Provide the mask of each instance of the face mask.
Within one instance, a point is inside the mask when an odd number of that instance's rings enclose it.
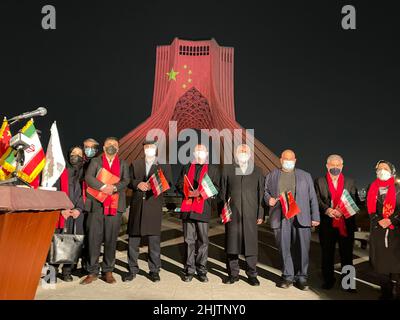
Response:
[[[84,149],[85,155],[89,158],[90,158],[94,157],[97,151],[95,148],[87,147]]]
[[[71,165],[81,165],[83,162],[83,158],[81,156],[75,155],[71,155],[70,157],[70,161]]]
[[[295,165],[295,161],[284,160],[282,166],[284,169],[288,171],[292,171],[294,169]]]
[[[156,154],[156,149],[154,148],[148,148],[144,150],[145,155],[148,157],[154,157]]]
[[[237,157],[239,162],[243,163],[247,162],[250,158],[250,154],[243,152],[239,153],[238,152]]]
[[[118,150],[115,146],[111,145],[105,148],[106,153],[110,155],[114,155],[116,154]]]
[[[391,177],[391,173],[388,171],[384,169],[380,169],[382,170],[377,171],[377,177],[379,180],[386,181],[390,179]]]
[[[205,160],[207,156],[207,153],[204,151],[195,151],[194,154],[195,158],[202,160]]]
[[[341,173],[341,169],[340,168],[336,168],[336,167],[334,168],[330,168],[329,170],[330,174],[334,175],[332,176],[337,176]]]

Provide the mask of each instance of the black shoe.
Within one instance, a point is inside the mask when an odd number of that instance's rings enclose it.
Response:
[[[233,276],[231,275],[227,278],[226,279],[224,283],[227,284],[232,284],[239,281],[239,277],[237,276]]]
[[[198,275],[198,280],[201,282],[205,283],[209,281],[207,275],[205,274],[202,274]]]
[[[73,276],[72,278],[71,274],[65,274],[63,275],[62,276],[62,280],[65,282],[72,282],[73,280]]]
[[[160,281],[160,277],[158,272],[151,272],[149,273],[150,279],[153,282],[158,282]]]
[[[303,291],[307,291],[309,289],[309,285],[308,285],[307,281],[298,281],[295,283],[295,287]]]
[[[194,276],[193,274],[185,274],[182,279],[184,282],[191,282]]]
[[[282,279],[281,281],[276,284],[276,286],[283,289],[287,289],[294,284],[293,283],[293,282],[288,280]]]
[[[128,282],[133,281],[134,278],[135,280],[136,274],[134,273],[129,272],[129,273],[125,275],[125,277],[121,280],[124,282]]]
[[[248,277],[248,281],[251,286],[259,286],[260,284],[259,279],[258,281],[257,277]]]
[[[333,288],[335,283],[335,280],[331,281],[327,281],[323,283],[322,288],[323,289],[325,290],[329,290]]]

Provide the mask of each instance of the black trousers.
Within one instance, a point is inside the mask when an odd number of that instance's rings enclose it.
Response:
[[[239,255],[237,254],[228,254],[227,257],[227,266],[228,274],[232,276],[238,276],[240,271],[239,260]],[[247,276],[252,277],[257,277],[257,271],[256,267],[257,263],[257,257],[256,255],[252,255],[250,256],[245,256],[245,258],[247,266],[246,272]]]
[[[335,280],[334,273],[335,256],[336,242],[339,246],[339,250],[341,265],[342,267],[346,265],[353,265],[353,256],[354,236],[354,232],[347,231],[348,235],[347,237],[341,237],[337,228],[335,228],[330,225],[324,223],[324,224],[320,226],[319,232],[319,236],[321,248],[321,267],[323,279],[325,283],[331,283]]]
[[[161,266],[160,251],[160,236],[156,235],[148,235],[148,264],[150,272],[159,273]],[[128,259],[129,271],[134,274],[137,274],[139,271],[138,261],[139,251],[139,247],[141,240],[142,236],[130,236],[128,242]]]
[[[98,274],[100,271],[99,259],[101,250],[101,246],[104,240],[104,250],[103,261],[101,266],[102,272],[111,272],[114,270],[117,241],[120,229],[122,214],[120,211],[114,216],[109,215],[105,216],[102,210],[88,213],[88,219],[87,223],[88,229],[88,245],[89,256],[87,270],[90,274]]]
[[[207,222],[203,222],[187,219],[189,220],[183,220],[184,246],[185,244],[184,270],[186,274],[194,274],[197,270],[197,274],[201,275],[205,275],[207,272],[208,246],[209,242],[208,235],[208,231],[209,225]]]

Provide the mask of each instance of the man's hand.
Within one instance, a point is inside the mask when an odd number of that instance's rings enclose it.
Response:
[[[109,195],[112,195],[114,192],[114,187],[115,186],[111,185],[108,184],[104,186],[101,190],[103,192]]]
[[[257,225],[259,225],[263,223],[264,221],[264,219],[257,219]]]
[[[67,210],[63,210],[62,209],[61,214],[66,221],[71,215],[71,210],[69,209],[65,209]]]
[[[341,218],[342,214],[343,216],[342,212],[336,209],[334,209],[334,213],[333,213],[336,219],[337,217],[337,219]]]
[[[271,207],[275,206],[278,200],[275,198],[271,197],[269,200],[269,206]]]
[[[385,219],[383,219],[379,221],[378,222],[381,227],[385,229],[391,225],[391,220],[387,218]]]
[[[333,208],[329,208],[326,210],[326,214],[331,218],[335,218],[334,210],[335,211]]]
[[[311,223],[312,227],[315,227],[319,226],[320,222],[318,221],[312,221]]]
[[[200,193],[198,189],[191,191],[189,191],[189,197],[196,198],[200,196]]]
[[[149,184],[145,182],[140,182],[137,187],[138,187],[138,189],[144,192],[149,190]]]
[[[71,216],[75,219],[79,217],[80,213],[80,211],[76,209],[74,209],[69,212],[71,212]]]

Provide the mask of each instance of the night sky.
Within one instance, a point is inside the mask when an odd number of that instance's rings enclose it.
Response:
[[[42,143],[46,147],[51,123],[56,119],[64,150],[89,136],[101,141],[107,136],[121,137],[141,123],[151,114],[156,46],[170,44],[175,37],[192,40],[214,38],[222,46],[233,46],[235,50],[235,94],[236,118],[242,126],[255,129],[256,137],[278,155],[284,148],[292,148],[297,152],[298,166],[312,173],[314,177],[323,174],[326,155],[339,152],[345,159],[345,174],[356,179],[361,188],[374,178],[374,165],[378,159],[386,159],[400,166],[399,120],[397,116],[400,105],[399,89],[399,37],[400,13],[395,10],[394,3],[385,1],[327,1],[119,1],[0,1],[0,79],[1,83],[0,116],[12,116],[44,106],[49,110],[46,117],[36,119],[36,126],[43,131]],[[57,29],[50,31],[41,29],[41,7],[46,4],[55,5],[57,12]],[[346,4],[355,5],[357,12],[357,30],[342,30],[341,25],[341,7]],[[13,127],[14,132],[22,126]]]

